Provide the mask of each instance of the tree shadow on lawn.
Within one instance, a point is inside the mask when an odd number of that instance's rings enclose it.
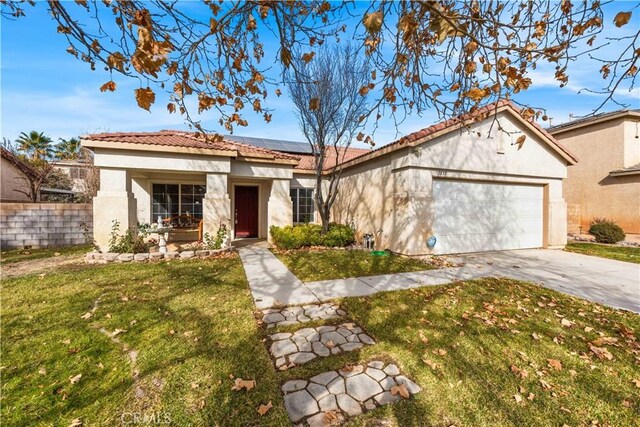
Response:
[[[398,362],[402,371],[422,387],[423,391],[410,400],[375,411],[354,424],[359,425],[382,414],[395,418],[399,425],[510,425],[561,424],[576,425],[592,419],[619,425],[633,422],[633,409],[623,407],[624,399],[634,401],[631,380],[605,376],[609,366],[596,360],[587,362],[578,356],[589,351],[587,341],[574,330],[564,331],[552,308],[539,308],[536,304],[539,296],[558,301],[556,309],[570,317],[592,305],[533,285],[499,279],[487,279],[467,283],[378,294],[374,296],[344,299],[343,305],[353,319],[365,328],[377,342],[377,349],[363,348],[363,358],[375,351],[383,351]],[[615,354],[613,369],[633,375],[633,355],[620,351]],[[547,365],[549,358],[561,360],[565,369],[557,373]],[[512,364],[529,371],[527,377],[519,378],[510,368]],[[551,339],[563,335],[564,345],[557,344]],[[532,339],[533,331],[545,338],[539,341]],[[544,390],[541,379],[550,384],[551,390]],[[521,395],[523,403],[515,402],[515,394]],[[587,324],[591,323],[588,316],[579,319]],[[575,379],[568,371],[572,369],[578,372]],[[529,393],[534,393],[533,401],[526,399]],[[589,364],[601,365],[594,371]],[[515,325],[503,319],[516,319]],[[428,366],[437,362],[436,370]],[[602,331],[603,325],[592,325]],[[468,312],[468,319],[463,318],[463,312]],[[441,349],[447,352],[443,355],[437,352]],[[475,318],[476,313],[484,318]]]
[[[37,314],[53,320],[23,336],[19,331],[29,326],[10,318],[24,316],[21,312],[5,314],[3,328],[18,331],[8,336],[4,334],[3,341],[25,346],[45,340],[50,340],[47,354],[42,346],[33,348],[34,356],[28,364],[22,364],[20,359],[10,361],[23,366],[5,372],[5,392],[18,397],[12,403],[10,396],[3,407],[16,424],[29,425],[36,419],[46,423],[68,418],[67,422],[79,417],[91,424],[112,424],[120,422],[120,413],[137,411],[148,414],[159,411],[169,414],[175,425],[200,424],[238,425],[280,423],[286,418],[274,373],[252,314],[252,306],[241,264],[236,260],[216,269],[214,261],[206,262],[106,266],[92,271],[87,278],[79,271],[73,280],[95,277],[92,283],[70,290],[56,299],[55,282],[71,279],[66,275],[56,275],[33,299],[47,298],[47,307]],[[35,403],[19,397],[26,387],[39,391],[38,366],[47,366],[49,373],[45,394],[63,387],[68,396],[64,401],[59,393]],[[250,391],[232,391],[233,380],[230,376],[257,380],[256,388]],[[121,346],[97,330],[102,327],[109,331],[119,328],[128,331],[117,336]],[[261,419],[256,411],[259,405],[273,400],[274,408]],[[93,317],[84,321],[80,316],[90,310],[96,298],[104,294]],[[83,373],[81,380],[71,387],[67,376]],[[135,366],[126,356],[129,349],[138,352]],[[23,377],[36,377],[30,384],[24,384]],[[72,342],[68,345],[62,343],[68,332]],[[69,353],[69,346],[79,348],[78,352]],[[14,285],[28,285],[26,279]],[[98,363],[104,363],[104,369],[97,368]],[[137,369],[137,380],[132,379]],[[214,295],[218,301],[209,300]],[[200,276],[194,281],[193,274]]]

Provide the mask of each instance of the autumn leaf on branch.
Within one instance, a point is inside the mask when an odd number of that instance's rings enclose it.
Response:
[[[112,92],[116,90],[116,83],[112,81],[108,81],[101,86],[100,89],[101,92],[110,91]]]
[[[614,23],[617,27],[621,27],[625,25],[629,22],[632,15],[632,12],[619,12],[615,17],[614,19]]]
[[[146,88],[135,89],[135,96],[138,106],[150,112],[150,107],[155,101],[155,94],[151,88],[148,87]]]
[[[383,15],[382,11],[376,11],[378,12],[369,13],[364,16],[363,20],[363,24],[367,31],[372,34],[378,33],[381,30],[383,21]]]

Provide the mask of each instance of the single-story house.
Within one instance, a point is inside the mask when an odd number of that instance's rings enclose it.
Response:
[[[640,233],[640,109],[615,111],[575,120],[546,129],[580,158],[580,163],[569,169],[563,188],[564,196],[568,204],[568,231],[575,234],[588,232],[592,219],[605,217],[614,221],[622,227],[626,233]]]
[[[1,160],[0,169],[1,176],[0,183],[0,201],[11,202],[29,202],[31,199],[28,194],[28,177],[37,176],[37,172],[31,167],[22,161],[13,153],[3,147],[0,147]]]
[[[348,149],[340,152],[342,175],[340,191],[333,209],[333,220],[353,225],[358,235],[374,234],[377,248],[410,255],[433,253],[438,254],[541,247],[562,247],[566,242],[566,205],[562,192],[562,182],[567,173],[567,166],[576,164],[577,158],[537,124],[522,118],[517,107],[507,101],[474,112],[475,122],[453,119],[421,130],[376,150]],[[113,219],[125,227],[172,217],[202,217],[204,232],[215,233],[221,223],[229,227],[232,238],[256,237],[268,238],[269,226],[318,221],[314,206],[315,176],[309,147],[299,143],[230,136],[215,142],[200,137],[193,133],[177,131],[107,133],[82,136],[82,145],[94,151],[94,163],[100,170],[100,190],[94,200],[94,237],[101,248],[106,248]],[[438,240],[431,253],[425,243],[431,235]],[[519,147],[516,143],[523,134],[527,140]]]

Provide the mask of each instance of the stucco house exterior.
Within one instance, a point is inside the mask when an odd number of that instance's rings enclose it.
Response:
[[[333,220],[353,225],[357,235],[374,234],[377,248],[410,255],[433,253],[439,254],[539,247],[557,247],[566,244],[566,204],[561,191],[568,167],[578,160],[541,127],[521,117],[517,108],[507,101],[474,112],[477,121],[450,120],[421,130],[376,150],[349,149],[341,151],[336,161],[342,165],[341,189],[333,209]],[[302,148],[305,144],[226,136],[223,141],[211,142],[192,133],[176,131],[137,133],[108,133],[82,136],[82,144],[93,151],[95,166],[100,169],[100,189],[94,200],[94,237],[101,248],[106,248],[112,222],[116,220],[125,228],[140,222],[155,222],[158,217],[189,215],[202,219],[205,232],[214,233],[222,223],[229,228],[232,238],[256,237],[268,238],[269,226],[318,221],[312,199],[315,183],[312,156]],[[429,251],[425,240],[434,235],[438,241],[433,251]],[[520,149],[515,142],[523,134],[527,139]]]
[[[28,194],[28,186],[26,176],[35,176],[36,172],[29,166],[23,162],[7,149],[0,147],[1,157],[0,174],[1,172],[0,187],[0,201],[9,202],[30,202],[31,200]]]
[[[568,232],[573,233],[587,232],[593,219],[597,217],[606,217],[616,222],[628,233],[640,233],[640,110],[621,110],[576,120],[549,128],[548,131],[579,157],[580,162],[569,169],[563,188],[564,196],[568,204]]]

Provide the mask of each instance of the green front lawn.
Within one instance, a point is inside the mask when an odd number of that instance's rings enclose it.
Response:
[[[623,261],[635,263],[640,263],[640,247],[626,247],[600,244],[588,243],[571,242],[566,245],[565,250],[571,252]]]
[[[436,268],[433,264],[417,259],[395,255],[383,256],[374,256],[369,251],[359,250],[334,250],[329,249],[317,251],[303,250],[281,252],[276,251],[275,255],[301,280],[305,282],[334,279],[338,279],[395,273],[421,271]]]
[[[85,254],[91,251],[92,247],[91,245],[80,245],[78,246],[74,246],[53,248],[33,249],[23,249],[3,251],[0,254],[0,264],[8,264],[25,261],[30,261],[39,259],[50,258],[55,256],[78,255]]]
[[[72,272],[60,272],[2,280],[1,366],[2,384],[2,425],[69,425],[78,418],[86,425],[119,425],[131,421],[133,414],[171,420],[171,425],[290,426],[279,388],[288,379],[304,378],[351,363],[366,362],[374,358],[395,361],[406,375],[422,386],[423,391],[410,400],[383,407],[351,421],[351,425],[447,426],[542,425],[637,425],[640,414],[640,316],[607,308],[534,285],[506,279],[486,279],[341,300],[342,308],[378,342],[362,350],[316,360],[283,372],[275,372],[266,350],[266,331],[258,327],[253,315],[253,305],[240,260],[234,255],[224,259],[79,266]],[[232,391],[234,377],[258,381],[251,391]],[[322,324],[322,322],[270,329],[269,333]],[[273,407],[264,417],[257,414],[258,406],[272,401]],[[97,307],[86,320],[81,317]]]
[[[607,308],[534,285],[505,279],[484,279],[459,284],[383,293],[368,297],[345,299],[341,305],[376,339],[377,344],[361,351],[358,358],[365,361],[375,357],[389,358],[398,362],[402,370],[424,389],[414,400],[380,409],[358,420],[354,425],[374,425],[369,419],[384,417],[394,420],[400,426],[434,425],[441,426],[579,426],[584,425],[637,426],[640,419],[640,316]],[[605,350],[600,359],[590,348]]]
[[[69,425],[78,417],[85,425],[117,425],[131,421],[133,414],[169,416],[173,425],[284,425],[288,420],[282,404],[275,372],[271,366],[252,312],[253,306],[240,260],[235,257],[228,259],[146,264],[115,264],[97,267],[75,268],[73,272],[48,274],[43,277],[33,275],[2,281],[2,369],[2,425]],[[252,391],[232,391],[234,377],[258,381]],[[257,412],[258,405],[273,400],[274,408],[263,418]],[[81,319],[96,303],[98,307],[89,319]],[[112,339],[106,334],[125,329]]]

